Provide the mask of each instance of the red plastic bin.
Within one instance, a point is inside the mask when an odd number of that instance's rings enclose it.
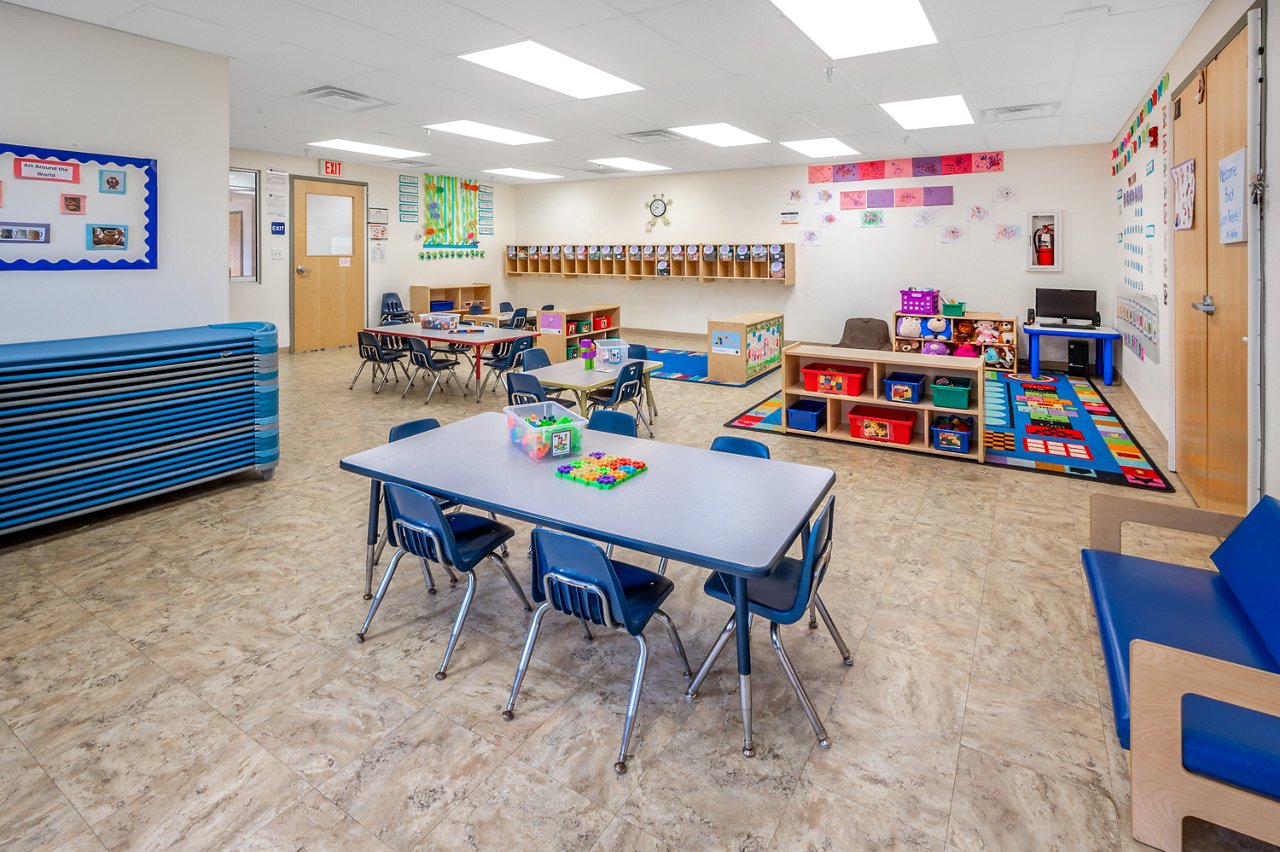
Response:
[[[811,363],[801,368],[806,391],[854,396],[858,396],[863,393],[868,372],[866,368],[850,365],[837,365],[821,363]]]
[[[607,316],[592,317],[593,330],[599,331],[600,330],[605,330],[609,328],[609,317]]]
[[[913,410],[863,405],[855,405],[850,409],[849,416],[852,437],[894,444],[908,445],[911,441],[917,414]]]

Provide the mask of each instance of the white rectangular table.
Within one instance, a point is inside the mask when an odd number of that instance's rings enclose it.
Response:
[[[529,371],[544,387],[572,390],[575,394],[581,411],[585,414],[587,402],[586,397],[591,392],[611,386],[616,380],[621,366],[635,359],[625,359],[622,364],[609,366],[599,365],[590,370],[585,369],[580,358],[570,360]],[[650,383],[650,374],[663,366],[662,361],[644,360],[643,376],[646,404],[652,421],[657,414]]]

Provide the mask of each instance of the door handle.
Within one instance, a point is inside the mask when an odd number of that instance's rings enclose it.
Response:
[[[300,275],[308,273],[310,270],[303,266],[299,265],[295,267],[295,272]]]
[[[1207,294],[1202,297],[1201,303],[1192,303],[1191,307],[1208,315],[1213,315],[1216,311],[1216,307],[1212,296]]]

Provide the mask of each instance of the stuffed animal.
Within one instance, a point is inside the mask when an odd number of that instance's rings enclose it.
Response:
[[[1003,333],[1007,332],[1011,333],[1014,329],[1013,323],[1009,321],[1000,321],[998,324],[999,331]]]
[[[985,347],[983,351],[983,359],[985,363],[991,366],[997,366],[1000,362],[999,355],[995,347]]]
[[[953,327],[953,340],[958,343],[964,343],[972,340],[974,333],[974,324],[972,320],[962,319],[954,320]]]
[[[980,353],[977,348],[973,345],[969,343],[964,343],[957,346],[956,350],[952,354],[957,357],[978,358]]]
[[[932,317],[927,320],[926,327],[929,333],[927,336],[935,340],[945,340],[950,338],[948,331],[948,321],[941,317]]]
[[[920,338],[922,335],[922,321],[920,317],[912,316],[901,316],[898,321],[897,335],[900,337],[913,338]]]
[[[929,340],[924,342],[921,352],[927,355],[948,355],[950,351],[946,343],[935,340]]]
[[[975,323],[976,341],[979,344],[994,344],[999,342],[999,338],[994,321],[986,320],[980,320]]]
[[[919,351],[921,345],[919,341],[909,340],[900,340],[897,345],[898,347],[898,351],[905,352],[915,352]]]
[[[1006,369],[1014,369],[1014,357],[1012,348],[1003,346],[998,348],[998,356],[1002,367]]]

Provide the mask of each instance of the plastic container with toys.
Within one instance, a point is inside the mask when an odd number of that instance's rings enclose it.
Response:
[[[969,452],[971,438],[975,423],[974,418],[951,415],[945,415],[934,418],[931,430],[934,449],[959,454],[965,454]]]
[[[850,396],[860,396],[863,392],[868,371],[865,367],[843,364],[837,365],[814,362],[803,366],[801,370],[806,391],[833,394],[844,394]]]
[[[954,409],[968,409],[970,402],[970,398],[973,382],[971,378],[950,376],[934,376],[931,387],[932,399],[935,406]]]
[[[898,408],[893,408],[865,405],[855,405],[850,410],[849,415],[851,436],[879,442],[906,445],[910,443],[916,420],[917,412]]]
[[[504,407],[510,442],[533,460],[569,458],[582,452],[582,432],[587,420],[554,402],[549,401]]]
[[[893,402],[914,404],[920,402],[922,386],[926,380],[926,375],[903,372],[893,372],[884,379],[884,399]]]

